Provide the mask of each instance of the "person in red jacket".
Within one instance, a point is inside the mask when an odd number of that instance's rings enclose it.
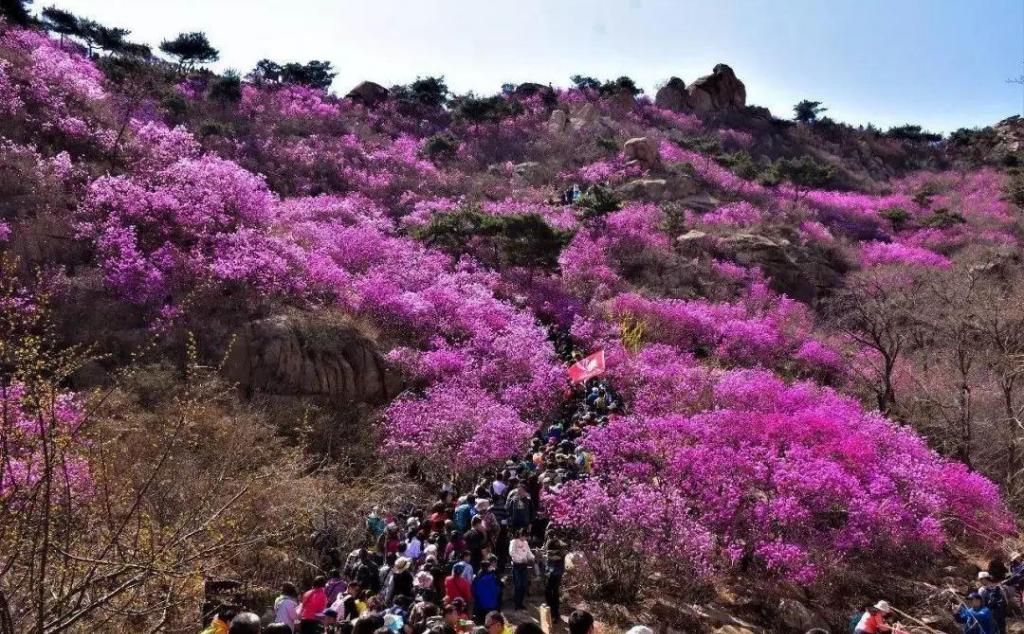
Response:
[[[446,601],[451,602],[458,598],[462,598],[469,606],[472,602],[472,595],[470,583],[465,578],[463,573],[465,565],[462,561],[453,566],[452,573],[445,580],[444,585]]]
[[[327,606],[327,597],[325,589],[327,578],[321,575],[314,579],[312,588],[303,594],[299,610],[299,634],[319,634],[322,630],[320,614]]]

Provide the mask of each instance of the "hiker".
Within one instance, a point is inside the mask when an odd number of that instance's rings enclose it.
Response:
[[[885,620],[892,610],[890,604],[884,600],[880,600],[875,605],[868,608],[859,618],[854,628],[855,634],[874,634],[878,632],[884,632],[891,631],[892,627],[885,622]]]
[[[349,583],[345,593],[339,596],[331,607],[337,614],[339,620],[352,621],[356,619],[360,614],[359,599],[362,589],[360,585],[356,580]]]
[[[251,612],[242,612],[234,617],[231,621],[230,626],[228,630],[228,634],[260,634],[261,630],[261,622],[259,617],[255,614]]]
[[[459,630],[461,623],[461,616],[457,607],[450,603],[446,603],[442,610],[442,616],[447,627],[450,627],[453,632],[457,632]]]
[[[328,575],[328,580],[324,590],[327,597],[328,604],[331,604],[345,589],[347,585],[345,581],[341,577],[341,572],[336,568],[332,568]]]
[[[466,533],[464,537],[467,549],[470,555],[470,563],[473,570],[479,570],[483,557],[483,552],[488,544],[486,531],[483,518],[478,515],[472,518],[471,523],[471,527]]]
[[[275,621],[286,625],[289,629],[289,631],[294,632],[298,621],[298,592],[296,586],[290,582],[286,582],[282,584],[281,593],[274,601],[274,607]]]
[[[366,527],[369,534],[372,539],[375,540],[384,532],[387,524],[385,519],[380,515],[378,506],[374,506],[366,519]]]
[[[981,584],[978,593],[982,600],[982,604],[990,610],[995,634],[1004,634],[1006,630],[1007,599],[1001,586],[994,580],[990,572],[982,571],[978,573],[978,579]]]
[[[464,564],[460,562],[453,566],[451,574],[444,580],[444,592],[446,600],[450,602],[457,598],[462,598],[467,604],[471,604],[473,600],[470,583],[463,575]]]
[[[1024,556],[1019,552],[1015,551],[1010,553],[1010,561],[1009,576],[1004,583],[1016,589],[1020,593],[1024,588]]]
[[[504,634],[506,630],[507,626],[505,617],[498,611],[490,611],[485,617],[484,622],[484,626],[487,630],[488,634]]]
[[[500,529],[499,521],[491,508],[491,503],[489,499],[483,498],[477,500],[476,504],[477,516],[481,518],[484,532],[486,536],[487,546],[493,550],[498,540]]]
[[[414,579],[410,569],[412,562],[408,557],[401,557],[396,560],[393,570],[393,597],[402,596],[412,596]]]
[[[549,531],[549,536],[544,545],[544,549],[546,557],[546,571],[547,575],[545,587],[545,601],[551,612],[553,622],[560,622],[560,600],[561,584],[565,569],[565,559],[567,547],[554,531]]]
[[[495,573],[490,562],[483,562],[480,572],[471,585],[471,590],[474,601],[474,620],[478,625],[483,624],[486,614],[491,611],[499,610],[501,606],[501,598],[503,585]]]
[[[594,618],[587,610],[578,609],[573,611],[568,620],[568,624],[569,634],[594,634]]]
[[[983,606],[983,601],[981,595],[977,593],[972,593],[967,596],[967,605],[962,603],[953,605],[954,618],[957,622],[962,624],[964,634],[995,634],[990,608]]]
[[[458,499],[458,503],[453,512],[452,519],[455,525],[456,530],[463,533],[469,530],[471,520],[474,515],[473,509],[469,500],[468,496],[463,496]]]
[[[506,501],[506,506],[509,517],[509,526],[514,532],[528,527],[532,518],[533,505],[532,500],[527,490],[525,481],[517,481],[513,490],[508,495]]]
[[[450,530],[447,542],[444,552],[444,561],[449,562],[457,562],[461,557],[461,553],[466,550],[466,544],[462,533],[456,530]]]
[[[425,570],[420,570],[414,577],[414,595],[420,602],[435,602],[434,582],[433,575],[429,572]]]
[[[228,634],[230,622],[235,615],[235,610],[226,606],[223,606],[217,610],[209,626],[200,633],[202,634]]]
[[[525,528],[521,528],[510,543],[508,552],[512,562],[513,596],[514,608],[518,610],[525,609],[524,601],[529,585],[529,572],[535,562],[535,556],[527,540],[527,532]]]
[[[338,621],[338,612],[330,607],[317,614],[324,631],[332,633],[337,631],[336,625]]]
[[[321,575],[314,578],[312,588],[303,594],[299,610],[299,634],[320,634],[322,628],[318,614],[324,610],[327,606],[325,587],[328,579]]]
[[[414,518],[410,518],[409,523],[409,528],[406,543],[405,556],[409,558],[415,562],[419,559],[422,553],[423,546],[422,541],[418,535],[419,531],[419,527]]]

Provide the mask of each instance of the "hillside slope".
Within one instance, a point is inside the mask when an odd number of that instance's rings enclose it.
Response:
[[[938,142],[910,126],[885,133],[826,121],[794,125],[748,105],[742,84],[725,64],[687,87],[674,79],[652,100],[636,94],[629,80],[558,88],[527,83],[488,97],[454,95],[435,77],[388,89],[365,83],[343,98],[309,86],[255,76],[245,81],[122,54],[93,55],[39,31],[0,23],[0,248],[6,272],[0,302],[4,464],[1,586],[13,621],[82,629],[193,622],[204,578],[245,578],[254,596],[359,543],[364,516],[375,503],[399,514],[447,481],[463,489],[525,451],[554,424],[579,434],[581,477],[544,479],[544,510],[588,562],[577,571],[580,593],[600,602],[721,601],[777,632],[792,626],[779,606],[798,599],[820,610],[807,619],[836,626],[870,593],[921,598],[906,578],[936,579],[1012,538],[1021,501],[1018,380],[1024,333],[1020,278],[1021,208],[1012,153],[989,165],[978,135]],[[621,397],[622,409],[582,420],[564,371],[567,360],[599,349],[607,355],[607,381]]]

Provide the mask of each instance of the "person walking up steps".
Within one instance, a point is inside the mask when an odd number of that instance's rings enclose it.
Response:
[[[521,528],[509,545],[509,556],[512,563],[513,595],[514,608],[518,610],[526,609],[524,602],[529,585],[529,573],[535,562],[535,556],[527,540],[527,528]]]
[[[550,610],[553,622],[557,623],[561,616],[560,608],[561,600],[561,584],[565,569],[565,560],[567,545],[560,539],[555,531],[548,529],[549,536],[544,546],[546,561],[546,568],[545,601]]]

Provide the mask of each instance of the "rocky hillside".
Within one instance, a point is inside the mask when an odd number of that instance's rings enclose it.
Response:
[[[536,431],[566,419],[568,381],[561,353],[605,351],[608,379],[625,406],[581,437],[587,477],[546,483],[543,507],[579,553],[571,590],[614,621],[624,610],[688,632],[725,626],[793,632],[824,625],[840,632],[851,612],[882,595],[942,628],[946,583],[963,583],[1016,536],[1016,514],[1024,507],[1019,432],[1023,338],[1019,121],[939,138],[911,125],[880,131],[818,118],[796,124],[749,104],[744,84],[725,63],[689,83],[673,76],[650,99],[628,79],[573,78],[573,86],[507,85],[494,95],[454,95],[433,76],[390,88],[366,81],[343,96],[329,91],[330,66],[262,63],[247,77],[209,72],[188,56],[165,62],[128,43],[104,46],[62,33],[50,20],[50,30],[0,21],[0,395],[3,442],[0,451],[0,626],[0,631],[148,631],[159,623],[191,627],[209,579],[244,579],[249,596],[263,600],[283,578],[309,580],[318,565],[357,544],[372,505],[403,513],[443,482],[464,488],[528,448]]]

